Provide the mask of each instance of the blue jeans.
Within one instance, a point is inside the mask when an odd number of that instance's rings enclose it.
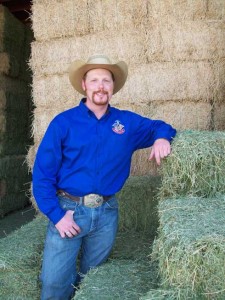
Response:
[[[60,196],[59,200],[61,207],[65,210],[74,210],[74,219],[81,229],[81,233],[73,238],[61,238],[60,234],[52,222],[49,223],[46,237],[41,276],[42,285],[41,300],[51,299],[58,300],[62,299],[65,300],[70,299],[74,291],[74,287],[90,269],[100,265],[108,258],[114,243],[117,231],[118,223],[118,201],[114,196],[97,208],[88,208],[65,197]],[[77,270],[77,258],[80,250],[79,270]]]

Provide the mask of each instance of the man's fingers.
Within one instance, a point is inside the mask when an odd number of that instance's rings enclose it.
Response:
[[[75,223],[72,228],[69,229],[69,236],[66,232],[66,235],[70,237],[73,236],[74,236],[80,233],[80,231],[81,231],[79,226]]]
[[[61,237],[63,238],[67,237],[66,236],[65,232],[61,231],[58,230]]]
[[[74,223],[73,227],[76,232],[79,233],[81,232],[81,230],[79,226],[74,222]]]
[[[79,234],[81,231],[80,227],[75,223],[74,218],[74,211],[70,210],[68,210],[64,216],[55,226],[59,232],[60,236],[63,238],[68,237],[70,238]]]
[[[154,157],[154,148],[152,148],[150,153],[149,160],[152,160]]]
[[[74,236],[71,232],[72,231],[66,231],[65,233],[65,237],[69,237],[70,238]]]
[[[160,165],[161,163],[161,159],[165,158],[166,157],[170,154],[171,150],[169,142],[164,143],[166,142],[158,141],[160,142],[155,143],[152,148],[149,158],[149,160],[153,160],[151,159],[155,158],[157,164]]]
[[[170,154],[171,150],[170,144],[168,147],[167,145],[164,149],[164,157],[168,156]]]
[[[159,151],[155,151],[155,159],[157,164],[160,165],[161,161],[160,160],[161,156]]]

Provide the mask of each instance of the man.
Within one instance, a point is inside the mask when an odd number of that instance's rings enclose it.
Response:
[[[118,203],[115,195],[123,186],[129,175],[132,154],[135,150],[152,146],[150,159],[155,158],[160,165],[161,159],[169,155],[171,150],[170,143],[176,132],[171,126],[161,121],[154,121],[129,111],[124,111],[111,107],[109,103],[113,95],[121,89],[127,78],[127,66],[124,61],[113,65],[105,55],[97,55],[89,58],[88,62],[76,61],[72,64],[69,70],[69,76],[71,83],[76,90],[85,96],[77,107],[68,110],[55,117],[49,126],[38,150],[33,171],[33,192],[39,208],[50,219],[46,239],[41,277],[42,283],[42,299],[70,299],[76,284],[90,269],[99,265],[107,259],[113,246],[117,230],[118,220]],[[79,273],[76,269],[77,257],[81,251]]]

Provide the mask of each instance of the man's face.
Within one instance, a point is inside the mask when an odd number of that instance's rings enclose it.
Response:
[[[85,77],[82,81],[82,86],[87,96],[87,101],[91,104],[100,105],[107,105],[109,102],[112,96],[113,92],[114,84],[111,72],[105,69],[94,69],[87,72]]]

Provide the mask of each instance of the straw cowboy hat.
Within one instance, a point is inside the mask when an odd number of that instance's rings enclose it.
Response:
[[[128,68],[126,63],[124,61],[120,61],[116,64],[112,64],[110,60],[107,56],[103,55],[94,55],[89,58],[87,62],[85,62],[81,60],[77,60],[72,63],[69,69],[69,78],[72,85],[78,92],[86,96],[86,92],[83,90],[82,85],[82,78],[83,80],[85,74],[90,70],[95,69],[106,69],[112,73],[114,77],[114,87],[113,94],[117,93],[123,86],[125,83],[127,76],[128,72]]]

